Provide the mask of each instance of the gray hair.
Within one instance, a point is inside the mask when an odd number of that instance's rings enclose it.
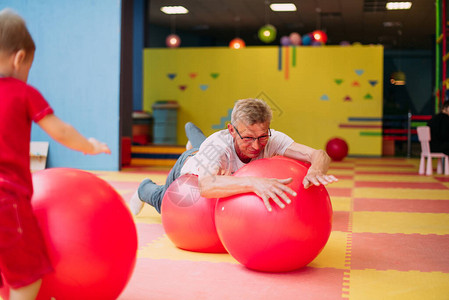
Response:
[[[238,123],[243,123],[246,125],[250,125],[262,123],[271,122],[272,116],[272,112],[270,107],[263,100],[252,98],[243,99],[236,101],[236,102],[231,115],[231,123],[235,125]]]
[[[26,26],[26,24],[23,18],[12,10],[7,8],[0,11],[0,51],[10,54],[14,53],[20,50],[25,50],[26,54],[30,54],[34,52],[36,48],[35,44]]]

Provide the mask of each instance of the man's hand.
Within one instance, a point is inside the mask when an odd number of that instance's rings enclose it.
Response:
[[[286,193],[292,194],[291,195],[296,197],[297,193],[286,185],[292,182],[292,178],[282,179],[271,178],[251,177],[250,181],[253,188],[253,192],[255,193],[260,197],[261,197],[268,211],[272,211],[269,199],[271,198],[279,207],[284,208],[285,206],[284,202],[288,204],[292,203]]]
[[[312,169],[310,167],[308,172],[304,178],[303,182],[304,188],[308,188],[312,185],[319,186],[320,184],[325,185],[338,181],[339,180],[335,177],[336,176],[323,174],[321,171]]]

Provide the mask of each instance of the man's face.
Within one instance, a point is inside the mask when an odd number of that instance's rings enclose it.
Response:
[[[253,158],[258,157],[261,152],[265,147],[268,141],[270,133],[269,132],[269,122],[261,123],[251,125],[247,125],[239,122],[235,124],[229,124],[228,128],[231,134],[234,138],[235,148],[236,152],[242,161],[246,162]]]

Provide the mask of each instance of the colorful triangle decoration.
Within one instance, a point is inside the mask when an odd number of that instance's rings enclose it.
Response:
[[[334,79],[334,80],[337,85],[341,85],[339,84],[343,83],[343,79]]]
[[[374,87],[375,86],[377,85],[378,81],[376,80],[370,80],[368,81],[370,85]]]
[[[328,95],[324,94],[320,97],[320,100],[326,101],[330,100],[329,99]]]

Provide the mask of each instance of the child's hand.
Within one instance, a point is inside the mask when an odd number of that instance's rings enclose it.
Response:
[[[104,143],[100,142],[94,138],[89,138],[88,140],[92,147],[91,151],[87,152],[84,152],[84,154],[92,154],[90,155],[98,154],[102,153],[111,154],[111,152],[107,145]]]

